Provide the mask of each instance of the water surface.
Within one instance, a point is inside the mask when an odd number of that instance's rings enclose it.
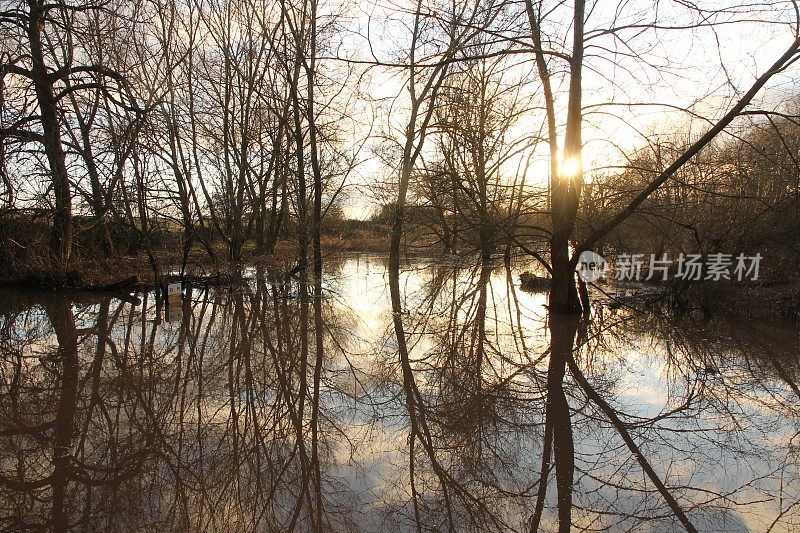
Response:
[[[791,531],[800,528],[800,464],[797,452],[800,393],[796,385],[798,332],[791,324],[675,316],[654,309],[644,312],[595,305],[590,323],[548,315],[545,295],[520,292],[517,273],[530,265],[481,264],[475,260],[414,259],[395,279],[401,295],[400,311],[393,313],[386,259],[357,254],[327,261],[322,282],[283,279],[255,269],[247,270],[240,286],[187,289],[180,310],[166,310],[153,292],[125,298],[91,294],[4,290],[0,302],[0,523],[3,530],[178,531],[525,531],[536,521],[541,531],[555,531],[565,506],[556,495],[559,482],[572,487],[569,508],[573,531],[683,531],[669,497],[699,531]]]

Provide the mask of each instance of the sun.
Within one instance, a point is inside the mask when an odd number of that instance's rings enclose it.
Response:
[[[581,161],[577,158],[572,157],[564,159],[561,163],[559,173],[561,177],[568,178],[572,178],[576,176],[580,171],[581,167]]]

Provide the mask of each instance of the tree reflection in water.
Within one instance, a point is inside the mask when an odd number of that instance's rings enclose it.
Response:
[[[180,322],[164,322],[162,306],[151,293],[125,299],[76,294],[8,293],[0,306],[2,372],[0,396],[0,516],[5,530],[402,531],[599,531],[786,531],[800,526],[800,486],[797,450],[800,391],[797,386],[797,332],[778,324],[743,324],[721,319],[700,322],[659,312],[620,312],[598,306],[589,321],[545,313],[543,297],[516,292],[513,272],[502,264],[417,261],[395,272],[379,259],[361,256],[326,265],[326,280],[275,282],[263,271],[233,287],[188,292]]]

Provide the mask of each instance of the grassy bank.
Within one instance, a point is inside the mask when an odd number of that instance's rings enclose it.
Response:
[[[33,225],[24,226],[20,223],[5,226],[0,234],[0,284],[43,289],[134,290],[152,287],[158,280],[173,279],[182,269],[187,278],[212,280],[236,278],[244,265],[260,267],[276,273],[289,272],[296,268],[299,248],[295,238],[285,238],[276,243],[271,253],[261,253],[253,242],[245,243],[240,261],[228,261],[228,251],[224,243],[217,241],[211,243],[213,257],[204,246],[196,242],[184,259],[182,237],[179,233],[162,232],[150,242],[139,240],[134,242],[121,238],[115,238],[113,255],[109,255],[96,237],[88,232],[79,235],[74,248],[73,258],[65,268],[54,268],[49,261],[46,228]],[[360,229],[352,232],[325,234],[322,240],[323,254],[328,257],[347,252],[388,253],[388,234]]]

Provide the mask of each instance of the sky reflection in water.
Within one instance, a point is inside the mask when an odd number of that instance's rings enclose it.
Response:
[[[539,488],[551,348],[549,327],[562,327],[558,317],[547,317],[546,295],[520,292],[517,268],[418,259],[411,262],[398,280],[404,299],[401,321],[409,348],[408,362],[399,358],[389,294],[389,275],[384,258],[356,255],[327,263],[319,322],[314,319],[313,298],[302,299],[298,282],[274,283],[253,269],[243,287],[190,291],[179,322],[166,322],[153,294],[141,294],[139,303],[96,295],[6,291],[0,309],[0,410],[0,527],[6,530],[102,530],[305,531],[524,530],[529,527]],[[695,320],[654,311],[643,315],[596,305],[591,322],[575,326],[565,336],[574,339],[572,357],[594,392],[608,403],[669,491],[699,531],[787,531],[800,527],[800,487],[796,443],[798,431],[797,330],[785,324],[743,323],[723,319]],[[574,445],[573,530],[682,531],[682,526],[605,413],[578,384],[568,364],[562,383]],[[557,529],[556,473],[551,470],[540,525],[542,532]],[[324,339],[318,393],[314,393],[316,338]]]

